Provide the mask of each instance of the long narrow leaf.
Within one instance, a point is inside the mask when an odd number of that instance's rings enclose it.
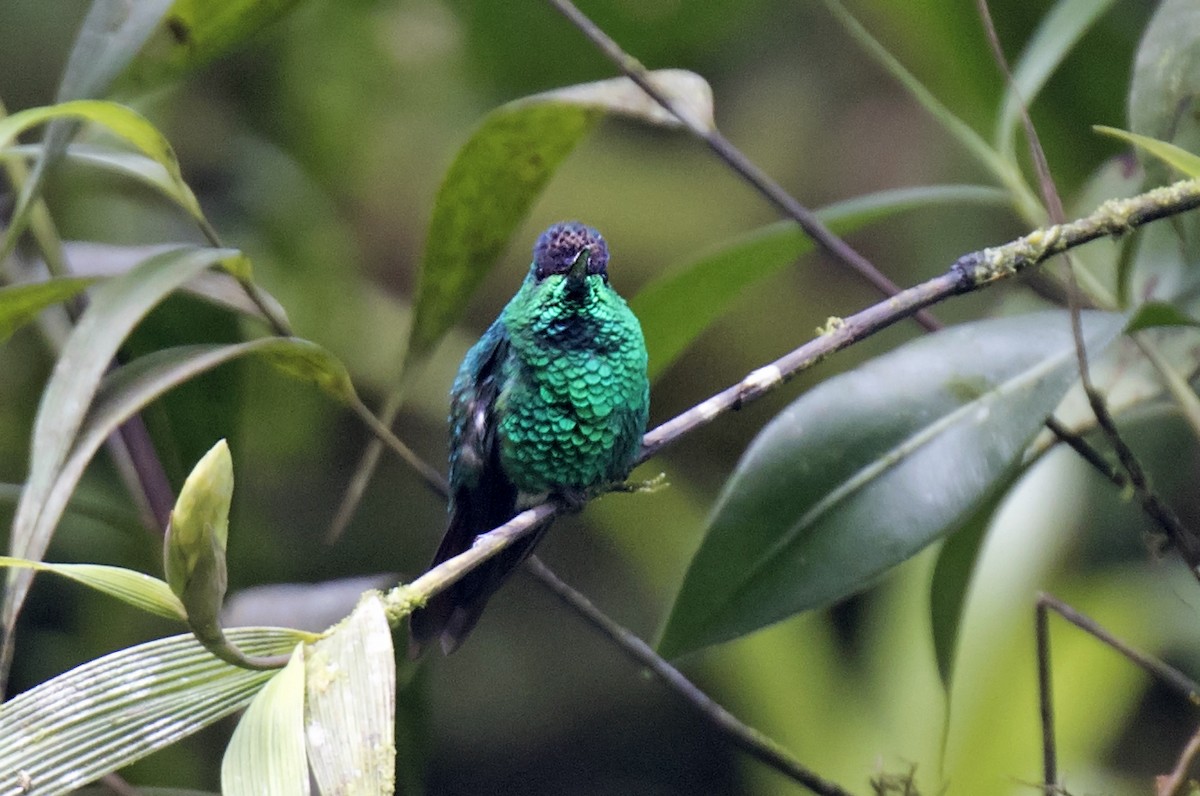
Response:
[[[157,750],[174,743],[245,706],[274,672],[241,669],[222,662],[202,647],[191,634],[183,634],[124,649],[75,668],[11,699],[0,707],[0,795],[15,796],[25,792],[22,782],[32,782],[38,794],[62,794],[121,768]],[[299,642],[312,639],[310,635],[279,628],[246,628],[231,630],[228,635],[238,647],[253,655],[285,654]]]
[[[297,644],[287,666],[279,672],[262,688],[240,720],[223,757],[221,769],[222,793],[226,796],[309,796],[310,780],[305,751],[304,725],[305,675],[304,644]]]
[[[652,380],[662,374],[705,329],[726,313],[748,287],[812,251],[815,244],[792,221],[783,221],[755,230],[716,252],[669,271],[643,288],[629,303],[640,320],[649,350],[649,373]],[[845,234],[901,212],[947,204],[1001,205],[1007,202],[1006,192],[985,186],[945,185],[890,190],[859,197],[822,208],[817,214],[836,234]]]
[[[1200,177],[1200,157],[1173,144],[1146,136],[1102,125],[1097,125],[1092,128],[1100,133],[1120,139],[1132,144],[1189,177]]]
[[[11,568],[26,568],[38,571],[45,571],[65,577],[102,592],[137,608],[171,619],[186,621],[187,617],[183,606],[166,582],[140,572],[120,567],[95,564],[57,564],[0,556],[0,567]]]
[[[997,122],[995,138],[999,152],[1010,162],[1015,162],[1014,145],[1014,133],[1020,118],[1021,102],[1030,107],[1045,83],[1079,40],[1113,4],[1115,0],[1060,0],[1042,19],[1012,71],[1013,79],[1006,91]]]
[[[0,288],[0,343],[6,341],[17,329],[36,318],[39,313],[48,307],[75,297],[95,281],[94,279],[74,277],[62,277],[38,283],[16,285]]]
[[[50,501],[70,451],[104,373],[118,349],[135,325],[171,292],[207,268],[219,265],[229,268],[245,268],[237,262],[241,255],[233,251],[184,247],[153,257],[132,271],[99,287],[68,341],[43,394],[35,422],[29,476],[14,519],[9,546],[12,556],[40,561],[76,480],[76,476],[54,506]],[[2,628],[5,645],[11,645],[11,631],[32,577],[29,571],[10,572],[5,596]]]
[[[349,619],[312,647],[308,659],[306,736],[313,773],[323,796],[390,796],[395,786],[396,748],[395,744],[396,668],[391,634],[380,599],[372,594],[362,600]]]
[[[663,126],[678,126],[678,121],[652,102],[626,77],[564,88],[513,101],[491,112],[458,152],[439,189],[429,227],[408,349],[409,362],[421,361],[459,319],[476,288],[507,246],[510,238],[563,160],[605,114],[612,113]],[[695,116],[711,124],[712,110],[711,90],[700,76],[680,70],[664,70],[650,75],[658,86],[690,108]]]
[[[811,389],[765,427],[743,457],[719,498],[706,536],[687,573],[660,644],[663,654],[676,655],[748,633],[804,610],[828,605],[873,584],[884,572],[961,525],[1018,465],[1024,450],[1076,377],[1074,342],[1065,311],[964,324],[918,340]],[[1120,333],[1125,318],[1116,314],[1088,313],[1084,323],[1088,351],[1096,352]]]
[[[170,177],[171,192],[170,197],[196,219],[202,218],[203,214],[195,197],[184,181],[174,152],[166,138],[147,120],[132,109],[116,103],[97,100],[77,100],[50,106],[28,109],[14,114],[0,121],[0,148],[5,148],[23,132],[39,125],[58,120],[87,121],[102,125],[162,166]],[[15,226],[9,232],[5,246],[9,246],[14,234]]]

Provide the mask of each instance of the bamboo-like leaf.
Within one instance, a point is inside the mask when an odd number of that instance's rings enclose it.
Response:
[[[23,793],[22,782],[32,782],[38,794],[63,794],[178,741],[245,706],[274,673],[233,667],[212,656],[189,632],[121,650],[75,668],[11,699],[0,708],[0,793],[11,796]],[[256,655],[286,654],[299,642],[311,640],[313,636],[282,628],[246,628],[230,631],[229,636],[241,649]]]
[[[307,663],[307,705],[306,732],[308,753],[314,775],[323,796],[389,796],[395,787],[395,756],[396,668],[391,634],[379,596],[372,594],[364,598],[348,619],[311,647]]]
[[[653,380],[663,373],[703,331],[730,309],[747,288],[813,250],[814,244],[793,221],[784,221],[768,225],[739,238],[719,250],[671,270],[648,284],[629,303],[641,322],[649,353],[649,375]],[[1008,200],[1006,192],[985,186],[944,185],[882,191],[830,205],[818,211],[818,215],[836,234],[845,234],[904,211],[947,204],[1004,205]]]
[[[0,288],[0,343],[4,342],[18,329],[35,318],[43,310],[50,306],[75,297],[95,281],[94,279],[75,277],[62,277],[36,283],[14,285]]]
[[[94,0],[75,40],[56,98],[59,103],[95,98],[101,95],[144,43],[173,0],[146,0],[132,4],[123,0]],[[22,184],[7,232],[0,247],[0,259],[7,257],[19,236],[30,222],[45,178],[78,130],[80,119],[69,114],[49,116],[50,125],[45,136],[45,146],[28,178]],[[0,139],[0,150],[8,141]]]
[[[439,189],[429,227],[407,356],[410,363],[419,363],[461,317],[472,294],[508,244],[509,239],[560,164],[605,113],[618,114],[657,125],[678,126],[678,121],[653,103],[626,77],[564,88],[513,101],[489,113],[458,152]],[[657,86],[680,101],[702,124],[712,125],[712,94],[706,82],[695,74],[679,70],[662,70],[651,74]]]
[[[125,568],[98,564],[57,564],[0,556],[0,567],[29,569],[50,572],[70,579],[109,595],[139,609],[171,619],[186,621],[186,613],[183,606],[165,582],[146,574]]]
[[[1014,145],[1014,133],[1020,120],[1021,103],[1031,107],[1042,87],[1080,39],[1113,4],[1115,0],[1059,0],[1041,20],[1012,71],[1012,82],[1007,88],[997,123],[995,136],[999,152],[1011,162],[1015,162]]]
[[[39,125],[57,120],[87,121],[102,125],[163,167],[171,180],[160,188],[170,186],[168,196],[196,219],[203,219],[203,213],[194,195],[184,181],[174,152],[166,138],[146,119],[128,107],[112,102],[96,100],[75,100],[54,105],[28,109],[14,114],[0,121],[0,149],[6,148],[23,132]]]
[[[276,674],[258,693],[239,722],[223,757],[221,769],[222,793],[226,796],[309,796],[310,784],[304,737],[305,666],[304,644],[297,644],[287,666]]]
[[[159,351],[140,358],[110,374],[95,392],[96,399],[66,459],[53,475],[44,477],[49,485],[39,490],[40,510],[35,516],[29,487],[23,494],[13,529],[30,527],[29,539],[25,546],[41,555],[87,465],[108,436],[137,412],[173,387],[210,369],[244,356],[259,355],[290,375],[311,380],[335,398],[344,402],[357,401],[347,372],[331,354],[313,343],[295,338],[264,338],[242,344],[185,346]],[[21,506],[27,506],[28,520],[21,512]],[[25,551],[18,557],[35,558]]]
[[[659,645],[665,655],[677,655],[748,633],[802,611],[825,606],[870,586],[887,570],[960,526],[1019,465],[1025,448],[1077,376],[1074,342],[1065,311],[964,324],[918,340],[810,389],[765,427],[748,449],[718,500],[705,538],[690,567]],[[1086,347],[1094,354],[1118,334],[1126,319],[1116,314],[1087,313],[1084,322]]]
[[[1094,125],[1093,130],[1128,142],[1189,177],[1200,177],[1200,157],[1173,144],[1146,136],[1103,125]]]
[[[174,290],[208,267],[245,268],[236,261],[242,256],[234,251],[185,247],[154,256],[124,276],[106,282],[94,291],[91,302],[68,340],[41,399],[34,428],[29,475],[13,523],[9,546],[13,557],[40,560],[90,453],[77,464],[78,472],[63,478],[64,465],[103,375],[116,352],[131,330],[150,310]],[[29,571],[10,572],[4,601],[3,632],[5,645],[11,645],[11,631],[32,577]]]

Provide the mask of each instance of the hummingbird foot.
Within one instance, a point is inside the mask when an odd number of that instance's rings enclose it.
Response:
[[[660,473],[651,479],[640,481],[628,481],[621,483],[612,485],[611,491],[635,494],[639,493],[652,494],[663,490],[670,486],[665,473]]]

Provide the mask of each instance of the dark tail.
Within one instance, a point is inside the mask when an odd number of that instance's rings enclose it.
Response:
[[[477,623],[491,597],[531,553],[549,528],[552,521],[547,521],[487,562],[476,568],[446,590],[432,597],[424,607],[413,612],[410,617],[412,644],[409,651],[413,657],[419,656],[427,645],[435,639],[439,639],[443,654],[450,654],[460,646]],[[449,530],[433,561],[435,565],[469,548],[474,534],[464,547],[453,546],[453,552],[449,552],[448,543],[452,535]]]

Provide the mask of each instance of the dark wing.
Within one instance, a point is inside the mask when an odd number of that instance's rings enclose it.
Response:
[[[432,567],[469,549],[477,536],[507,522],[516,512],[518,491],[501,469],[494,411],[501,388],[503,366],[511,348],[503,325],[497,320],[467,355],[452,389],[451,416],[451,494],[448,527],[431,563]],[[546,528],[541,528],[471,572],[448,589],[432,597],[424,607],[413,612],[410,621],[414,655],[418,655],[428,643],[438,637],[446,655],[459,646],[477,622],[491,596],[526,557]]]

